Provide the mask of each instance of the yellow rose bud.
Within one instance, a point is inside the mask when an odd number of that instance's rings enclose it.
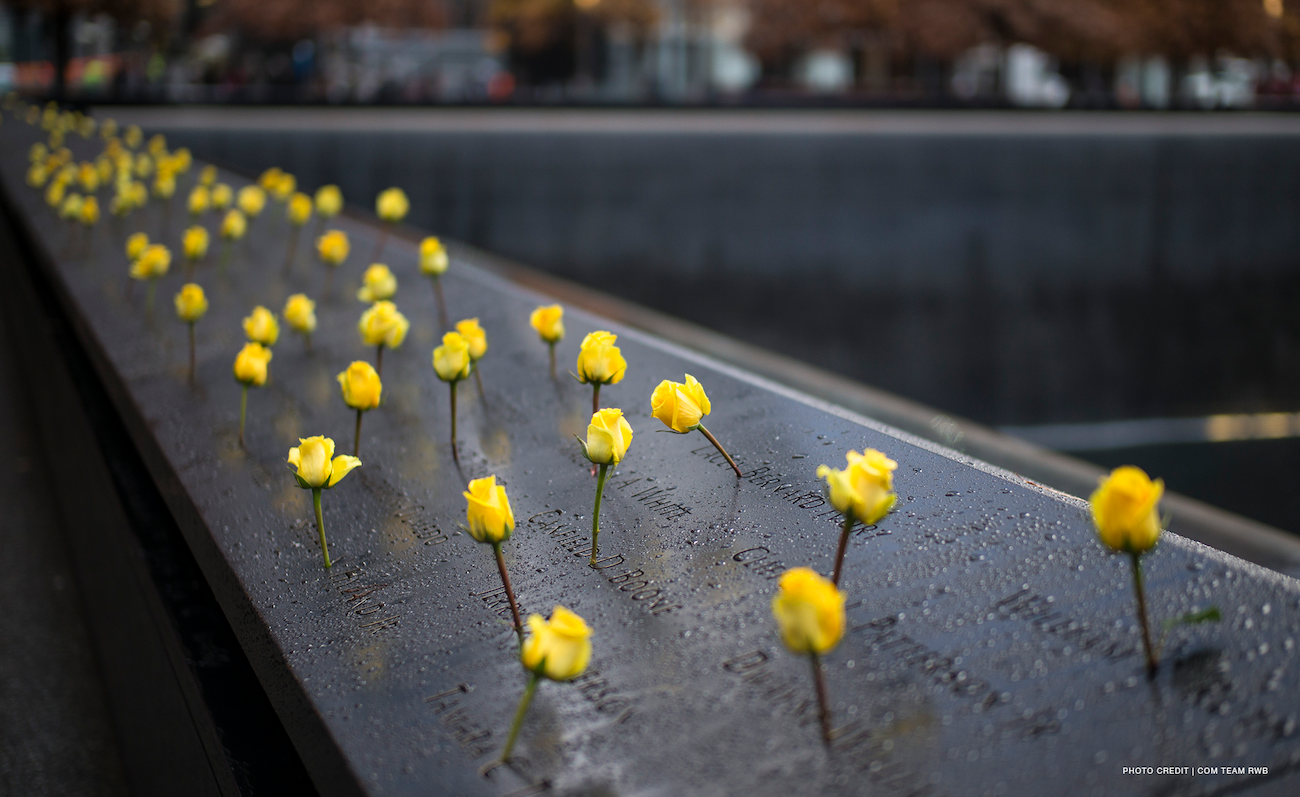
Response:
[[[226,210],[231,204],[233,196],[233,192],[230,186],[224,183],[219,183],[212,187],[210,194],[210,202],[213,209],[218,210]]]
[[[897,467],[897,463],[877,450],[868,448],[861,454],[851,450],[846,455],[848,466],[842,470],[836,470],[824,465],[817,467],[817,477],[827,479],[830,500],[833,506],[847,517],[868,525],[876,523],[887,514],[894,504],[896,497],[892,491],[892,473]]]
[[[238,208],[250,219],[259,215],[265,206],[266,194],[259,186],[249,185],[241,188],[238,192],[236,202]]]
[[[455,332],[448,332],[443,337],[443,345],[436,348],[433,353],[432,362],[436,373],[442,381],[453,382],[467,378],[471,371],[472,362],[469,355],[469,345],[460,334]]]
[[[210,189],[215,184],[218,173],[214,165],[209,164],[203,167],[200,173],[199,180],[199,184]]]
[[[540,336],[541,340],[549,344],[556,343],[564,337],[565,330],[563,323],[563,309],[559,304],[537,307],[530,315],[530,323]]]
[[[287,212],[288,221],[295,226],[300,227],[307,223],[311,216],[313,207],[311,198],[304,193],[294,193],[289,201]]]
[[[277,181],[267,189],[276,202],[286,202],[296,192],[296,179],[292,174],[282,173]]]
[[[174,196],[176,188],[176,183],[174,175],[169,171],[159,171],[155,178],[153,186],[153,195],[164,200],[169,200]]]
[[[175,295],[174,301],[177,314],[180,319],[187,323],[193,323],[200,319],[208,310],[209,304],[202,287],[193,283],[188,283],[183,286],[180,292]]]
[[[45,199],[48,205],[55,208],[61,207],[66,195],[66,190],[63,182],[56,180],[49,183],[45,195]]]
[[[349,240],[345,232],[338,230],[329,230],[317,240],[318,255],[322,262],[331,266],[338,266],[346,260],[350,250]]]
[[[626,372],[627,364],[618,347],[614,345],[618,336],[606,331],[596,331],[586,335],[581,345],[576,368],[579,381],[583,383],[608,384],[616,384],[624,378]]]
[[[394,187],[387,189],[379,194],[376,201],[376,213],[384,222],[395,223],[400,222],[406,215],[409,209],[409,201],[402,189]]]
[[[131,184],[131,200],[134,207],[142,207],[147,201],[148,197],[148,193],[143,183],[139,181],[133,181]]]
[[[315,192],[315,210],[322,217],[328,219],[337,215],[341,210],[343,202],[341,192],[336,185],[324,185]]]
[[[179,173],[187,173],[192,165],[192,156],[190,150],[185,147],[180,147],[174,154],[173,159],[174,169]]]
[[[371,303],[392,298],[397,288],[397,280],[387,265],[377,263],[368,267],[363,277],[363,286],[358,292],[357,296],[359,300]]]
[[[345,371],[338,374],[337,378],[341,386],[343,398],[348,407],[359,410],[368,410],[379,407],[382,389],[382,385],[378,372],[367,362],[354,360]]]
[[[71,220],[79,218],[83,201],[83,197],[77,193],[71,193],[65,197],[59,211],[60,217]]]
[[[100,180],[98,171],[94,165],[88,162],[81,162],[78,167],[77,178],[79,184],[86,193],[93,193],[98,190]]]
[[[235,377],[238,381],[246,385],[259,387],[265,384],[268,374],[268,368],[272,355],[271,350],[255,342],[249,342],[241,349],[236,358],[233,369]]]
[[[476,362],[484,356],[488,348],[488,344],[485,331],[480,327],[477,317],[456,322],[455,329],[467,343],[471,360]]]
[[[96,196],[86,196],[83,201],[79,213],[79,219],[83,225],[91,226],[97,223],[100,217],[100,212],[98,202]]]
[[[243,320],[242,326],[248,339],[268,347],[272,346],[277,342],[279,333],[279,326],[275,315],[265,307],[260,305],[255,307],[251,314]]]
[[[448,270],[449,260],[444,247],[439,238],[430,236],[423,239],[420,244],[419,251],[419,267],[422,273],[429,276],[440,276]]]
[[[127,240],[125,249],[128,259],[132,261],[137,260],[149,244],[149,239],[146,233],[141,232],[137,232],[130,235]]]
[[[101,136],[105,139],[112,139],[117,135],[118,129],[118,124],[113,118],[106,118],[101,124]]]
[[[470,534],[476,541],[484,543],[498,543],[509,539],[516,525],[505,488],[496,484],[495,475],[469,481],[468,492],[462,492],[467,501],[467,521]]]
[[[289,297],[285,306],[283,314],[286,321],[294,330],[300,333],[309,335],[315,331],[317,326],[317,319],[314,311],[315,303],[304,294],[299,293]]]
[[[702,386],[693,376],[685,374],[685,384],[664,380],[653,391],[651,399],[653,417],[660,420],[674,431],[680,433],[685,433],[698,427],[703,416],[711,412],[711,404]]]
[[[131,277],[141,280],[159,278],[166,274],[171,264],[171,251],[163,244],[150,244],[143,249],[140,255],[133,263],[131,267]]]
[[[600,465],[615,465],[624,459],[633,437],[633,431],[624,417],[621,409],[613,408],[605,408],[593,414],[587,432],[587,438],[583,445],[585,455],[592,463]]]
[[[401,345],[409,329],[409,322],[390,301],[378,301],[362,314],[358,326],[358,330],[364,344],[368,346],[384,346],[393,350]]]
[[[147,148],[150,153],[156,157],[160,154],[165,153],[166,147],[166,138],[161,134],[154,134],[149,140]]]
[[[128,126],[123,133],[123,140],[127,147],[134,150],[140,146],[143,138],[142,130],[139,126],[134,124]]]
[[[114,170],[114,163],[112,159],[106,155],[102,155],[96,159],[95,164],[99,185],[107,184],[113,178]]]
[[[44,186],[49,177],[49,173],[43,163],[33,163],[29,168],[27,172],[26,181],[29,186],[33,188],[40,188]]]
[[[778,594],[772,600],[772,611],[781,631],[784,642],[791,651],[803,654],[823,654],[833,649],[842,638],[845,624],[844,595],[830,582],[809,568],[797,567],[786,571],[780,578]]]
[[[300,440],[300,445],[290,449],[287,460],[296,470],[295,476],[300,486],[311,489],[326,489],[334,487],[348,473],[362,464],[358,458],[345,455],[334,456],[335,443],[332,439],[321,436],[316,436]]]
[[[142,180],[151,176],[154,171],[154,163],[152,158],[148,155],[144,153],[140,153],[135,157],[134,172],[135,177]]]
[[[283,174],[282,170],[277,167],[271,167],[263,172],[258,178],[257,185],[265,191],[270,192],[279,182]]]
[[[211,202],[211,196],[208,188],[200,184],[192,189],[187,202],[189,214],[197,216],[205,212],[209,209]]]
[[[230,241],[242,239],[246,233],[247,229],[247,220],[243,213],[237,209],[230,209],[224,217],[219,231],[222,238]]]
[[[1101,480],[1100,485],[1090,498],[1091,513],[1101,542],[1113,550],[1131,553],[1143,553],[1156,545],[1161,531],[1161,524],[1157,508],[1164,491],[1163,479],[1151,480],[1144,471],[1134,466],[1122,466]]]
[[[44,143],[40,142],[35,142],[29,149],[28,158],[29,156],[29,162],[34,163],[44,161],[49,154],[48,149]]]
[[[521,662],[527,670],[555,681],[569,681],[586,671],[591,655],[591,630],[580,616],[562,606],[556,605],[549,621],[536,614],[530,615],[527,621],[529,635],[521,650]]]
[[[183,234],[182,246],[185,257],[191,261],[197,261],[206,256],[209,246],[209,234],[207,229],[200,225],[188,227]]]

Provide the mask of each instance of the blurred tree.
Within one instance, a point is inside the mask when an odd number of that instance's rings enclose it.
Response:
[[[392,28],[444,28],[448,21],[448,8],[444,0],[217,0],[213,15],[203,26],[204,30],[216,31],[234,28],[247,36],[264,41],[289,41],[309,37],[321,31],[369,23]]]
[[[493,0],[488,15],[489,24],[502,34],[507,46],[512,67],[523,84],[534,84],[565,81],[573,76],[577,67],[578,46],[590,47],[589,38],[595,36],[596,30],[615,25],[628,27],[636,38],[643,38],[658,19],[659,3],[654,0]]]

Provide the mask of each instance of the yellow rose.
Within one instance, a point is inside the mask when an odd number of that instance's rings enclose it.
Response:
[[[189,213],[196,216],[201,214],[207,211],[211,204],[211,195],[207,187],[201,184],[194,187],[190,193],[187,204]]]
[[[477,317],[456,322],[455,329],[467,343],[471,360],[476,362],[484,356],[488,348],[488,344],[485,331],[480,327]]]
[[[140,153],[135,157],[134,170],[134,176],[142,180],[151,176],[154,171],[154,163],[152,158],[148,155],[144,153]]]
[[[175,295],[174,301],[177,314],[180,319],[187,323],[193,323],[200,319],[208,310],[209,304],[202,287],[193,283],[188,283],[183,286],[180,292]]]
[[[106,118],[101,124],[101,136],[106,139],[112,139],[117,135],[118,129],[118,124],[113,118]]]
[[[210,164],[203,167],[200,172],[199,180],[199,184],[210,189],[214,184],[217,177],[217,168]]]
[[[79,219],[83,225],[92,226],[99,220],[100,212],[98,202],[96,196],[86,196],[83,201],[79,213]]]
[[[338,266],[346,260],[350,250],[349,240],[345,232],[338,230],[329,230],[317,240],[317,248],[319,257],[326,265]]]
[[[556,605],[549,621],[536,614],[530,615],[527,621],[529,635],[521,650],[521,662],[526,669],[539,675],[555,681],[566,681],[571,680],[584,672],[590,660],[592,649],[590,638],[591,630],[581,617],[562,606]]]
[[[458,332],[448,332],[443,337],[443,345],[434,350],[432,360],[435,371],[440,379],[447,382],[454,382],[467,378],[471,371],[472,362],[470,357],[468,344]]]
[[[65,184],[57,180],[50,182],[46,190],[45,199],[48,205],[54,208],[60,207],[65,197],[66,191]]]
[[[382,389],[382,385],[379,375],[369,363],[362,361],[353,361],[345,371],[338,374],[337,378],[341,386],[343,398],[348,407],[359,410],[369,410],[379,406]]]
[[[419,266],[422,273],[429,276],[440,276],[448,270],[449,260],[445,248],[437,237],[430,236],[423,239],[420,244],[419,251]]]
[[[554,344],[563,338],[565,331],[563,323],[563,309],[559,304],[537,307],[530,315],[530,323],[543,341],[549,344]]]
[[[621,409],[607,408],[593,414],[587,432],[587,439],[583,443],[584,453],[591,462],[601,465],[615,465],[624,459],[633,437],[633,431],[624,417]]]
[[[106,185],[113,177],[115,167],[113,160],[106,154],[98,157],[95,162],[95,167],[98,175],[99,185]]]
[[[242,239],[247,231],[247,220],[243,212],[237,209],[230,209],[224,217],[220,229],[220,234],[223,239],[230,241]]]
[[[393,350],[401,345],[409,329],[409,322],[404,315],[400,313],[391,301],[378,301],[363,313],[358,325],[358,330],[364,344],[368,346],[384,346]]]
[[[184,173],[188,172],[192,164],[192,156],[190,150],[184,146],[175,151],[173,158],[174,168],[180,173]]]
[[[249,342],[241,349],[236,358],[233,369],[236,380],[244,384],[261,387],[267,381],[269,361],[273,358],[271,350],[255,342]]]
[[[780,578],[778,594],[772,600],[772,611],[781,631],[785,643],[790,650],[797,653],[822,654],[834,648],[843,636],[845,622],[844,595],[830,582],[809,568],[797,567],[786,571]]]
[[[897,467],[897,463],[875,449],[867,449],[861,454],[851,450],[845,455],[849,466],[842,470],[836,470],[824,465],[817,467],[817,477],[827,479],[830,499],[834,507],[846,516],[868,525],[876,523],[887,514],[894,504],[896,497],[892,491],[892,473]]]
[[[383,221],[391,223],[401,222],[409,210],[409,201],[401,188],[392,187],[380,193],[376,201],[376,213]]]
[[[618,336],[606,331],[596,331],[586,335],[582,342],[577,360],[577,375],[580,382],[599,384],[616,384],[624,378],[627,364],[618,347],[614,345]]]
[[[100,180],[98,171],[93,164],[86,162],[81,162],[78,167],[77,176],[77,181],[86,193],[93,193],[98,190]]]
[[[159,171],[155,178],[153,186],[153,195],[162,199],[169,200],[174,196],[176,188],[176,183],[174,175],[170,172]]]
[[[257,185],[265,191],[271,191],[279,181],[283,173],[281,169],[277,167],[271,167],[263,172],[258,178]]]
[[[496,484],[495,475],[469,481],[468,492],[462,492],[467,501],[467,520],[470,534],[476,541],[484,543],[498,543],[509,539],[514,529],[515,521],[505,488]]]
[[[263,306],[259,305],[255,307],[251,314],[243,320],[242,325],[248,339],[268,347],[273,346],[278,339],[279,327],[276,316]]]
[[[29,149],[29,162],[34,163],[44,161],[49,154],[48,149],[44,143],[40,142],[35,142]]]
[[[28,170],[26,180],[28,185],[33,188],[40,188],[44,186],[49,176],[49,172],[43,164],[39,163],[32,163]]]
[[[368,267],[363,277],[363,286],[358,292],[357,296],[359,300],[371,303],[392,298],[397,288],[397,280],[387,265],[375,263]]]
[[[333,487],[352,470],[362,465],[361,461],[355,457],[344,455],[334,456],[335,445],[333,439],[320,436],[316,436],[300,440],[300,445],[290,449],[287,462],[296,468],[295,477],[301,487],[308,489],[328,489]]]
[[[131,192],[131,200],[134,207],[141,207],[146,204],[148,197],[148,192],[143,182],[137,181],[133,181],[130,186]]]
[[[304,294],[299,293],[289,297],[285,306],[283,313],[286,322],[297,332],[308,335],[314,332],[317,326],[317,319],[314,311],[315,303]]]
[[[704,415],[708,415],[711,410],[711,404],[702,386],[693,376],[685,374],[685,384],[664,380],[653,391],[651,399],[653,417],[660,420],[674,431],[680,433],[685,433],[698,427]]]
[[[147,279],[159,278],[166,274],[171,264],[171,251],[164,245],[155,243],[147,245],[137,259],[132,263],[131,274],[133,278],[142,280]]]
[[[289,220],[294,226],[301,227],[309,220],[312,212],[312,201],[310,197],[304,193],[294,193],[288,204],[287,212],[287,216]]]
[[[77,193],[71,193],[65,197],[59,211],[60,217],[66,219],[73,220],[79,218],[83,201],[83,197]]]
[[[250,219],[259,215],[265,206],[266,194],[259,186],[249,185],[241,188],[238,192],[236,202],[238,208]]]
[[[137,232],[130,235],[127,240],[125,249],[128,259],[132,261],[137,260],[149,244],[149,237],[143,232]]]
[[[123,140],[127,147],[131,149],[135,149],[139,147],[142,141],[142,129],[137,125],[132,124],[127,127],[123,134]]]
[[[340,189],[335,185],[324,185],[315,192],[315,208],[317,213],[324,218],[331,218],[337,215],[341,210],[343,202]]]
[[[1091,511],[1101,542],[1113,550],[1131,553],[1142,553],[1155,546],[1162,530],[1157,507],[1165,489],[1162,478],[1152,481],[1142,469],[1132,466],[1122,466],[1101,480],[1100,485],[1090,498]]]
[[[276,202],[286,202],[296,192],[296,179],[292,174],[282,173],[277,181],[267,189]]]
[[[151,154],[156,156],[165,152],[166,146],[166,138],[161,134],[154,134],[149,140],[147,148]]]
[[[233,192],[230,186],[224,183],[219,183],[212,187],[210,194],[210,202],[213,209],[220,210],[224,210],[228,208],[232,202]]]
[[[184,255],[188,260],[195,261],[202,259],[207,253],[209,246],[209,234],[207,229],[199,224],[188,228],[183,234],[182,246]]]

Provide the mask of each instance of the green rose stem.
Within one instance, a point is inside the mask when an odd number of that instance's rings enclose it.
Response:
[[[535,672],[531,672],[529,681],[522,697],[505,744],[501,759],[502,763],[508,763],[521,726],[541,677]]]
[[[598,538],[599,530],[599,516],[603,491],[609,466],[608,464],[600,464],[593,512],[592,527],[592,544],[589,565],[594,568],[597,566]]]
[[[855,521],[851,515],[846,515],[844,521],[835,561],[832,580],[833,584],[838,587],[839,582],[842,571],[842,566],[850,533]]]
[[[1154,676],[1158,668],[1158,660],[1152,642],[1149,626],[1140,561],[1140,552],[1130,552],[1133,568],[1134,585],[1147,662],[1148,675]]]
[[[556,368],[555,345],[555,341],[548,341],[550,378],[554,381],[556,378]]]
[[[376,362],[376,372],[378,376],[382,377],[382,370],[384,346],[381,342],[377,347]]]
[[[289,275],[293,265],[298,245],[300,226],[294,225],[291,231],[289,245],[284,266],[284,272],[285,276]]]
[[[450,392],[450,398],[451,434],[450,438],[453,457],[455,463],[459,467],[459,461],[456,440],[456,397],[458,380],[453,380],[449,382]]]
[[[440,329],[444,330],[449,329],[448,316],[440,280],[440,277],[435,275],[431,279],[438,309]]]
[[[359,457],[359,451],[360,437],[362,425],[362,419],[363,411],[360,409],[356,409],[356,417],[354,437],[354,448],[353,457]]]
[[[336,267],[327,265],[327,276],[323,292],[323,297],[327,299],[332,297],[332,286]]]
[[[592,408],[593,414],[599,412],[599,396],[601,385],[599,382],[593,382],[593,393]]]
[[[824,742],[829,746],[832,739],[831,719],[823,673],[818,655],[814,652],[810,652],[810,659],[812,664],[813,678],[819,705],[819,716]]]
[[[239,444],[241,448],[244,447],[244,436],[246,413],[248,390],[248,384],[242,384],[239,430]]]
[[[474,372],[478,393],[481,399],[485,401],[486,399],[480,373],[476,366]]]
[[[712,434],[702,424],[698,424],[697,428],[727,460],[735,472],[738,478],[742,477],[742,473],[738,466],[729,454]]]
[[[496,561],[513,616],[514,626],[522,648],[524,638],[523,628],[516,600],[503,557],[501,542],[492,543]]]
[[[196,379],[196,343],[195,322],[188,323],[189,361],[189,378],[192,383]]]
[[[321,488],[312,488],[313,499],[313,503],[320,540],[321,547],[324,558],[324,564],[327,569],[332,567],[327,545],[321,505]]]
[[[227,238],[223,244],[222,253],[219,264],[219,276],[224,278],[226,274],[228,264],[231,254],[232,245],[231,240]]]
[[[148,319],[152,321],[154,309],[155,296],[157,288],[158,278],[152,276],[149,280],[146,299],[146,311]]]
[[[387,240],[392,223],[390,222],[385,222],[381,230],[381,234],[377,240],[376,247],[370,262],[378,262]]]

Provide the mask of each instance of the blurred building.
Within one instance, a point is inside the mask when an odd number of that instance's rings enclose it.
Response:
[[[0,4],[0,83],[41,94],[58,93],[62,74],[72,96],[125,101],[397,103],[704,103],[1196,108],[1292,106],[1297,100],[1300,15],[1283,0],[603,0],[116,0],[12,0]]]

